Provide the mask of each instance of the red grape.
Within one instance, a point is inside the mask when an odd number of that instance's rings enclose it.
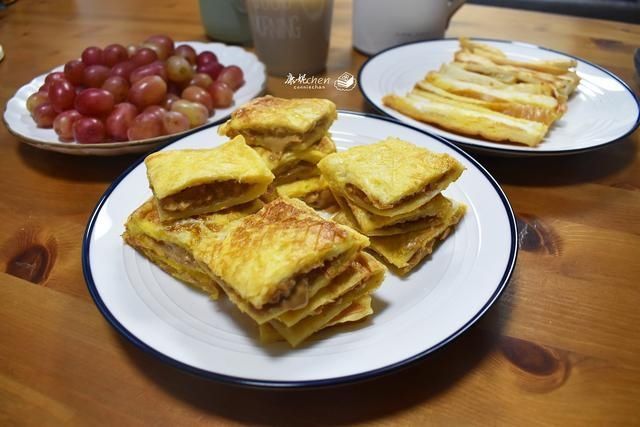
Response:
[[[174,55],[168,58],[166,62],[167,74],[169,80],[180,83],[181,82],[188,82],[192,78],[193,74],[193,70],[188,60],[181,56]]]
[[[209,114],[207,108],[203,105],[199,103],[185,100],[179,100],[174,102],[171,106],[171,111],[175,111],[179,112],[183,114],[188,118],[190,123],[190,127],[194,127],[199,126],[203,124],[207,121]]]
[[[39,105],[33,109],[32,116],[38,127],[43,128],[48,128],[52,127],[55,118],[57,114],[52,104],[48,103],[44,103]]]
[[[90,87],[97,88],[101,87],[105,80],[109,77],[110,73],[110,69],[103,65],[92,65],[85,68],[83,81],[85,86]]]
[[[228,84],[231,89],[235,91],[244,84],[244,76],[242,70],[238,66],[233,65],[225,67],[220,72],[217,78],[217,80],[221,81]]]
[[[204,89],[200,87],[196,86],[189,86],[182,91],[181,97],[186,100],[194,102],[198,102],[204,105],[210,113],[214,107],[212,98],[210,94]]]
[[[155,51],[147,47],[142,47],[135,52],[131,58],[131,61],[139,67],[146,65],[158,60],[158,56]]]
[[[139,108],[144,108],[150,105],[157,104],[163,101],[167,92],[167,86],[165,82],[161,77],[155,75],[143,77],[143,78],[133,83],[129,91],[129,101],[131,102]]]
[[[128,97],[129,88],[129,84],[127,80],[122,77],[118,76],[109,76],[102,85],[102,89],[109,91],[113,95],[115,104],[126,101]]]
[[[48,95],[49,99],[55,110],[59,113],[73,108],[76,94],[73,85],[66,80],[53,82],[49,88]]]
[[[75,121],[72,126],[73,134],[74,139],[79,143],[86,144],[92,144],[104,142],[106,139],[106,131],[104,123],[98,119],[89,117],[84,117]]]
[[[137,51],[139,47],[140,46],[138,46],[134,44],[129,44],[126,48],[129,58],[131,58]]]
[[[132,71],[136,69],[137,65],[131,61],[124,61],[117,64],[111,69],[110,74],[112,76],[119,76],[124,78],[128,80]]]
[[[164,131],[162,119],[152,113],[142,113],[135,117],[128,130],[127,134],[130,141],[152,138],[163,135]]]
[[[90,88],[84,90],[77,95],[75,101],[75,109],[83,115],[95,117],[101,117],[111,112],[114,106],[114,97],[109,91],[102,89],[94,88]]]
[[[84,64],[88,66],[93,65],[102,65],[104,62],[103,55],[103,51],[98,47],[93,46],[91,47],[87,47],[82,53],[81,57]]]
[[[66,63],[64,68],[64,72],[66,79],[74,85],[78,85],[82,84],[84,80],[84,76],[85,64],[80,60],[76,59],[70,61]]]
[[[196,73],[204,73],[210,76],[212,80],[217,80],[218,76],[224,67],[220,64],[216,62],[209,62],[209,63],[198,65],[196,69]]]
[[[130,75],[129,79],[132,84],[145,77],[155,75],[161,77],[165,81],[167,81],[167,75],[166,68],[164,62],[160,61],[155,61],[155,62],[136,68]]]
[[[132,122],[138,114],[138,109],[133,104],[126,102],[115,105],[115,106],[111,113],[107,118],[105,123],[107,134],[116,141],[124,141],[128,140],[127,132]]]
[[[213,83],[213,79],[207,74],[203,73],[196,73],[192,78],[189,83],[190,86],[198,86],[203,88],[206,89]]]
[[[175,48],[174,55],[176,55],[184,57],[191,65],[195,65],[197,56],[196,52],[191,46],[187,45],[180,45]]]
[[[177,95],[173,93],[168,93],[165,98],[161,105],[167,110],[170,110],[173,103],[174,102],[180,99],[181,98]]]
[[[38,91],[41,92],[48,93],[48,90],[50,86],[50,83],[45,82],[39,87]]]
[[[104,48],[103,55],[103,60],[105,65],[112,67],[115,65],[128,59],[127,49],[123,46],[119,44],[111,44]]]
[[[66,81],[67,79],[64,73],[65,72],[52,72],[47,75],[45,79],[45,84],[51,85],[55,82],[60,81]]]
[[[69,141],[73,140],[73,125],[75,121],[83,117],[78,111],[74,110],[67,110],[57,115],[53,122],[53,127],[56,133],[62,141]]]
[[[162,119],[165,113],[167,113],[167,109],[166,111],[162,106],[158,105],[150,105],[143,110],[143,113],[153,114],[154,115],[160,119]]]
[[[27,98],[26,105],[27,110],[32,113],[34,109],[40,105],[44,104],[49,102],[48,92],[39,91],[32,94]]]
[[[215,63],[219,62],[217,57],[213,52],[209,51],[204,51],[197,55],[196,59],[196,63],[198,66],[203,65],[209,63]]]
[[[160,46],[171,54],[173,53],[174,49],[174,41],[169,36],[162,34],[158,35],[153,35],[147,38],[144,42],[147,43],[152,43]]]
[[[233,92],[229,86],[225,83],[221,81],[215,81],[206,89],[210,95],[212,99],[214,108],[227,108],[231,106],[233,102]]]
[[[189,120],[186,115],[180,112],[176,111],[168,111],[163,117],[162,122],[165,134],[169,135],[185,131],[190,128],[190,124]]]

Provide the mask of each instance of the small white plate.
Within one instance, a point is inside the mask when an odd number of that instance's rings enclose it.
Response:
[[[89,221],[83,243],[83,269],[90,293],[101,312],[116,329],[140,348],[175,366],[197,374],[223,381],[247,385],[282,387],[298,387],[328,385],[372,377],[415,361],[443,346],[462,333],[483,315],[504,289],[512,273],[516,259],[516,227],[512,210],[503,192],[488,172],[466,153],[447,142],[386,118],[341,111],[331,133],[339,149],[371,143],[389,136],[395,136],[438,152],[446,152],[458,159],[467,169],[445,192],[448,196],[467,205],[469,210],[454,232],[437,248],[432,256],[410,275],[403,279],[388,273],[381,287],[374,295],[374,315],[367,321],[322,332],[297,349],[291,349],[284,343],[261,345],[257,339],[257,326],[223,298],[217,302],[173,279],[123,242],[121,236],[127,216],[151,195],[142,159],[117,179],[101,198]],[[213,128],[208,128],[175,142],[162,150],[213,147],[225,141]]]
[[[206,43],[191,41],[187,42],[176,42],[176,45],[187,44],[194,48],[198,53],[207,50],[214,52],[222,65],[238,65],[244,73],[245,84],[234,93],[234,103],[231,107],[223,109],[217,109],[204,125],[181,133],[143,140],[135,141],[113,142],[97,144],[81,144],[74,142],[62,142],[53,129],[42,129],[37,127],[26,107],[26,100],[32,93],[36,92],[43,83],[47,74],[56,71],[62,71],[64,66],[60,66],[43,75],[36,77],[28,84],[20,88],[12,98],[8,101],[3,118],[9,131],[25,143],[42,149],[75,155],[87,155],[110,156],[131,153],[147,152],[167,142],[227,119],[234,110],[261,94],[266,88],[266,76],[264,64],[260,62],[254,54],[236,46],[230,46],[220,43]]]
[[[459,48],[458,39],[439,39],[406,44],[386,50],[369,59],[361,68],[358,81],[364,97],[380,112],[417,128],[446,138],[473,150],[505,155],[530,156],[571,154],[597,148],[625,137],[636,129],[640,120],[640,108],[636,96],[622,80],[610,72],[585,60],[535,45],[517,42],[481,39],[476,40],[501,49],[508,57],[519,60],[542,60],[562,58],[572,58],[578,60],[577,72],[581,79],[579,86],[569,101],[567,113],[554,124],[541,144],[537,148],[511,144],[498,143],[461,135],[412,119],[382,104],[382,97],[390,93],[405,94],[430,71],[438,69],[444,63],[451,62],[455,53]]]

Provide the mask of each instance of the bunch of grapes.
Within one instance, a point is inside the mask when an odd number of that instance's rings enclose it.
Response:
[[[223,66],[213,52],[205,51],[198,54],[188,45],[174,46],[174,41],[166,35],[155,35],[147,39],[140,45],[131,45],[126,48],[119,44],[112,44],[104,48],[88,47],[82,52],[81,59],[75,59],[66,63],[63,72],[49,73],[39,90],[27,98],[27,108],[39,128],[53,128],[62,141],[76,141],[80,143],[99,143],[109,141],[132,141],[174,134],[204,124],[216,108],[226,108],[232,105],[234,92],[245,83],[242,69],[234,65]]]

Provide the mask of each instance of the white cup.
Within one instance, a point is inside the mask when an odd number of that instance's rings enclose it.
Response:
[[[409,42],[443,37],[451,17],[464,2],[464,0],[395,0],[391,2],[387,0],[353,0],[353,44],[356,49],[366,54],[371,55],[390,47]]]

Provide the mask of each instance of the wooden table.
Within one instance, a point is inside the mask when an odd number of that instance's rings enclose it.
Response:
[[[369,382],[329,389],[298,391],[275,391],[237,388],[198,378],[174,369],[135,348],[107,324],[90,299],[81,271],[81,239],[88,216],[103,191],[136,157],[106,158],[77,158],[40,151],[19,143],[0,125],[0,272],[0,310],[0,424],[78,424],[165,425],[236,424],[343,424],[352,423],[478,425],[504,424],[607,425],[640,423],[640,182],[639,131],[614,145],[592,153],[552,159],[509,159],[478,157],[503,186],[519,219],[520,253],[516,272],[505,294],[473,328],[449,346],[409,368]],[[153,33],[169,32],[176,40],[205,40],[196,2],[158,1],[22,0],[0,14],[0,41],[8,55],[0,65],[0,106],[25,82],[78,54],[88,44],[131,43]],[[465,5],[453,19],[448,34],[523,40],[574,54],[610,69],[638,91],[632,68],[632,54],[640,39],[640,26],[503,9]],[[355,73],[366,58],[351,49],[351,2],[337,0],[328,70],[331,78],[348,71]],[[369,110],[359,92],[288,91],[281,79],[269,78],[268,92],[282,96],[327,96],[342,109]]]

